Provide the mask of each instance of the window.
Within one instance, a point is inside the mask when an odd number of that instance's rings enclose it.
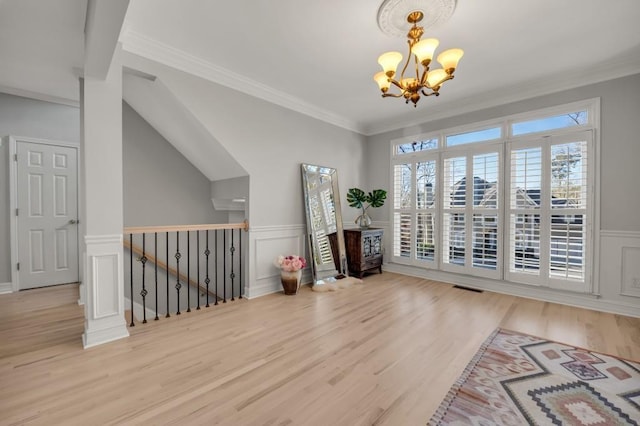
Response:
[[[501,145],[492,144],[487,146],[473,146],[462,156],[456,151],[454,156],[448,157],[449,153],[444,153],[443,165],[444,187],[442,224],[443,228],[442,243],[442,270],[496,278],[500,275],[501,262],[497,255],[500,244],[501,221],[498,214],[498,208],[500,201],[500,156]]]
[[[394,238],[394,256],[399,257],[414,263],[434,262],[435,258],[436,234],[436,170],[437,160],[428,157],[412,162],[404,162],[394,165],[394,212],[393,216]]]
[[[463,131],[455,129],[412,139],[418,142],[395,141],[392,160],[393,180],[393,262],[565,290],[584,292],[590,290],[590,283],[593,207],[591,196],[595,182],[593,132],[599,102],[592,100],[479,124],[475,129],[467,125]]]
[[[473,143],[498,139],[501,137],[501,127],[492,127],[492,128],[456,134],[448,135],[446,137],[446,144],[448,147],[470,143]]]
[[[582,110],[578,111],[572,112],[531,120],[514,122],[511,127],[511,132],[513,136],[519,136],[534,133],[580,126],[588,124],[588,110]]]
[[[422,151],[435,149],[438,145],[438,139],[427,139],[425,140],[420,140],[396,145],[395,154],[409,154]]]

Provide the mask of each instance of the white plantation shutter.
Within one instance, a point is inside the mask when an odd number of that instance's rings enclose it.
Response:
[[[465,265],[466,226],[467,178],[467,166],[466,157],[459,157],[445,158],[443,169],[443,202],[442,206],[443,212],[442,228],[443,232],[443,241],[442,260],[444,264],[455,265],[459,267]]]
[[[509,229],[509,266],[506,273],[507,280],[574,291],[588,291],[590,284],[588,274],[588,253],[591,239],[589,223],[590,196],[593,181],[589,154],[593,142],[590,130],[566,135],[538,139],[513,145],[510,154]]]
[[[577,141],[551,146],[551,208],[552,212],[551,223],[549,269],[551,277],[575,280],[585,280],[585,262],[587,207],[588,168],[587,141]]]
[[[444,189],[442,209],[442,240],[442,269],[450,271],[495,278],[501,277],[501,225],[499,211],[501,204],[501,156],[495,144],[487,146],[473,146],[465,151],[472,151],[463,156],[457,155],[443,160]]]
[[[413,186],[414,164],[410,162],[399,164],[394,165],[394,217],[393,224],[394,234],[393,247],[394,257],[408,260],[411,256],[412,222],[411,218]]]
[[[501,200],[500,191],[502,186],[500,182],[500,156],[498,152],[490,152],[473,155],[473,191],[471,195],[473,203],[472,244],[472,266],[497,271],[501,264],[498,259],[500,246],[499,239],[499,217],[497,213]]]
[[[435,199],[437,192],[437,161],[434,159],[416,162],[416,202],[415,221],[416,225],[414,243],[415,241],[415,249],[413,259],[418,262],[435,262],[436,236],[436,204]]]
[[[542,148],[537,146],[512,150],[511,155],[509,202],[509,272],[527,275],[539,276],[540,272],[540,201],[542,186]],[[515,281],[536,283],[519,276]]]
[[[394,260],[402,263],[427,265],[435,263],[435,251],[437,247],[437,237],[436,233],[437,221],[436,205],[437,181],[437,156],[426,152],[417,158],[394,165],[393,172],[394,179],[393,248]]]

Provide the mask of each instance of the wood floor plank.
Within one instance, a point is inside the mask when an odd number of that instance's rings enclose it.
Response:
[[[0,296],[0,425],[25,424],[116,424],[341,425],[424,425],[487,336],[498,326],[640,361],[640,319],[620,316],[488,292],[478,293],[457,289],[447,284],[389,273],[367,276],[362,284],[335,292],[315,293],[305,286],[297,296],[271,295],[249,301],[242,300],[131,327],[130,338],[82,350],[83,310],[77,303],[77,284]]]

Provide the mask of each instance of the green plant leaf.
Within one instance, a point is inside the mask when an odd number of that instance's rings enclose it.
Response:
[[[350,188],[347,193],[347,201],[350,207],[359,208],[363,208],[363,203],[367,201],[367,196],[365,192],[358,188]]]
[[[380,189],[375,189],[367,195],[366,201],[370,204],[371,207],[377,208],[383,206],[387,196],[387,191]]]

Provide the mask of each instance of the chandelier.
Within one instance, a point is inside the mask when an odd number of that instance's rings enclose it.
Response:
[[[463,55],[463,50],[455,48],[444,51],[438,55],[437,60],[443,67],[430,71],[430,66],[435,50],[440,43],[436,38],[421,39],[425,29],[417,25],[424,17],[423,12],[419,11],[413,11],[407,16],[407,20],[412,26],[407,34],[409,50],[408,56],[398,79],[394,78],[396,74],[396,70],[403,58],[401,52],[393,51],[384,53],[377,59],[383,70],[373,76],[382,93],[382,97],[404,98],[407,104],[411,101],[415,107],[421,96],[439,96],[439,91],[443,83],[454,78],[453,74],[460,59]],[[399,89],[399,93],[388,93],[391,85]],[[411,75],[415,68],[415,76]],[[415,63],[410,67],[411,62]]]

